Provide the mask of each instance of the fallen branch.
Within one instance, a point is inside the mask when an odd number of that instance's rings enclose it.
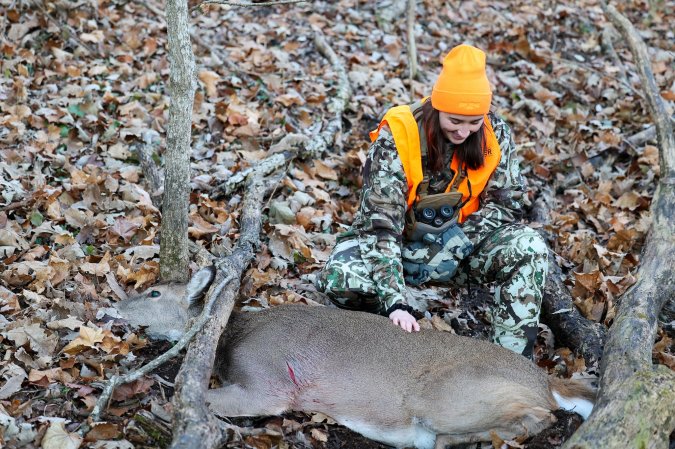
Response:
[[[265,2],[258,2],[254,3],[250,2],[245,3],[237,2],[226,0],[205,0],[195,7],[192,8],[191,11],[198,9],[203,10],[202,7],[206,5],[216,4],[220,5],[236,7],[249,7],[272,6],[291,4],[300,3],[304,3],[308,0],[281,0]]]
[[[68,23],[58,20],[51,16],[50,12],[45,9],[42,2],[36,2],[35,5],[43,13],[46,18],[60,30],[67,30],[63,37],[74,47],[78,45],[81,47],[91,55],[94,56],[100,55],[99,51],[96,51],[90,46],[79,38],[79,33],[71,27]]]
[[[649,141],[653,140],[657,137],[656,132],[656,126],[652,125],[646,129],[635,134],[627,139],[627,141],[631,146],[635,147],[639,147]],[[672,126],[675,126],[675,117],[671,117]]]
[[[673,217],[675,210],[675,135],[670,117],[659,94],[651,68],[646,46],[631,23],[612,6],[603,4],[604,12],[627,42],[633,55],[645,91],[648,110],[655,124],[660,148],[660,179],[652,201],[651,209],[653,221],[646,239],[641,263],[636,275],[637,281],[621,298],[614,323],[610,329],[601,366],[600,388],[598,400],[591,416],[565,444],[563,448],[660,448],[668,446],[669,436],[675,427],[675,373],[664,366],[652,364],[652,349],[656,335],[657,317],[665,302],[675,296],[675,269],[668,262],[675,251],[675,221]]]
[[[378,27],[385,32],[389,33],[393,31],[394,23],[404,15],[408,4],[408,0],[390,0],[382,2],[378,12],[377,21]]]
[[[190,344],[184,360],[175,382],[176,390],[173,398],[174,410],[174,436],[171,448],[218,448],[226,436],[219,421],[206,407],[205,397],[219,339],[225,328],[239,290],[241,276],[255,254],[260,241],[262,201],[266,193],[273,186],[264,187],[264,178],[257,174],[252,177],[247,190],[242,210],[241,227],[241,235],[232,254],[216,264],[218,268],[215,282],[225,285],[225,279],[232,279],[223,290],[209,293],[209,301],[215,301],[212,318]],[[224,277],[227,271],[228,278]]]
[[[270,156],[254,166],[236,173],[227,180],[215,188],[214,198],[221,198],[229,195],[241,186],[252,173],[261,173],[265,175],[272,173],[287,165],[297,157],[308,159],[319,158],[335,140],[335,136],[341,132],[342,126],[342,114],[346,107],[351,96],[351,90],[347,74],[343,63],[327,43],[320,31],[315,30],[314,43],[321,54],[328,59],[338,76],[338,83],[337,90],[328,107],[333,116],[323,131],[315,136],[308,136],[301,134],[289,134],[276,145],[281,151]]]
[[[616,36],[616,31],[611,27],[605,27],[601,34],[601,45],[604,51],[609,55],[612,60],[618,71],[618,75],[624,85],[630,85],[624,69],[620,59],[614,47],[613,42]]]
[[[164,178],[161,172],[160,167],[155,161],[154,157],[156,149],[159,147],[159,134],[153,130],[148,130],[143,133],[143,143],[137,145],[131,150],[137,154],[145,181],[146,187],[154,206],[161,210],[164,187]]]
[[[553,55],[545,55],[545,57],[553,61],[559,62],[579,69],[595,73],[601,77],[607,76],[607,73],[576,61],[558,57]],[[634,94],[640,98],[644,100],[644,94],[631,85],[627,80],[619,79],[620,83]]]

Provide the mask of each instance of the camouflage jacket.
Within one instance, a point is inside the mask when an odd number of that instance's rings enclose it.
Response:
[[[395,304],[406,304],[405,291],[401,253],[408,188],[403,167],[397,152],[392,135],[385,127],[370,148],[363,171],[363,188],[357,213],[351,229],[358,236],[361,255],[365,263],[372,268],[372,279],[376,286],[378,298],[382,303],[382,309],[386,310]],[[481,207],[461,225],[461,229],[475,247],[497,228],[521,219],[525,188],[518,161],[515,154],[515,146],[509,126],[500,118],[490,112],[489,117],[501,149],[501,159],[487,186],[481,194]],[[452,180],[452,173],[431,174],[430,193],[439,193],[432,191],[434,184],[438,188],[444,184],[441,179]],[[445,154],[447,168],[452,158],[452,145],[448,143]]]

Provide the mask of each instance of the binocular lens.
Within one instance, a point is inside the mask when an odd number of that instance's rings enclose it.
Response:
[[[433,220],[436,215],[435,210],[431,208],[424,208],[422,211],[422,215],[423,219],[431,221],[432,220]]]
[[[441,216],[442,217],[446,219],[451,218],[454,212],[452,207],[445,205],[440,208],[439,212]]]

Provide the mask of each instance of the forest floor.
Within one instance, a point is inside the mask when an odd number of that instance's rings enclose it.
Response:
[[[0,0],[0,342],[0,446],[60,448],[166,447],[169,438],[172,385],[180,361],[165,366],[140,381],[118,388],[102,423],[81,439],[78,433],[100,393],[102,381],[154,358],[169,345],[150,342],[114,316],[111,306],[122,297],[144,289],[158,281],[160,210],[153,205],[135,150],[149,137],[158,140],[157,161],[162,161],[168,114],[169,63],[163,5],[157,0],[130,2],[123,0]],[[357,207],[361,169],[368,147],[368,134],[389,107],[411,102],[404,2],[339,0],[271,7],[236,8],[211,6],[209,11],[191,13],[199,83],[193,113],[190,239],[217,256],[226,254],[237,240],[242,190],[222,199],[216,186],[267,156],[287,133],[316,134],[331,116],[326,108],[338,82],[334,70],[313,45],[312,30],[320,30],[344,64],[353,92],[336,145],[320,159],[292,163],[264,209],[263,246],[243,278],[239,307],[253,310],[283,303],[322,301],[310,282],[327,258],[336,236],[350,225]],[[642,245],[651,221],[649,208],[659,174],[656,140],[634,138],[651,126],[640,84],[628,47],[613,33],[597,1],[418,1],[415,28],[420,80],[413,83],[415,99],[428,95],[447,50],[462,42],[471,43],[487,51],[494,109],[512,126],[529,187],[528,208],[540,194],[551,198],[550,224],[530,224],[544,231],[566,274],[575,305],[591,320],[611,325],[619,296],[634,283]],[[233,438],[229,447],[381,447],[318,416],[292,413],[282,417],[236,421],[241,425],[270,429],[267,435]],[[631,2],[622,9],[648,45],[657,84],[671,111],[675,97],[675,9],[672,0]],[[424,326],[485,338],[488,302],[464,292],[430,287],[414,294],[433,303]],[[568,348],[558,347],[544,324],[536,354],[539,365],[563,377],[597,372]],[[509,443],[508,447],[557,448],[578,423],[568,416],[538,442]],[[653,360],[675,369],[672,322],[659,330]]]

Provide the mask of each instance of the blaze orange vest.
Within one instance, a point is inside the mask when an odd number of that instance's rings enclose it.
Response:
[[[409,191],[407,203],[409,209],[417,198],[417,188],[424,177],[422,165],[422,152],[419,134],[420,130],[409,104],[390,108],[376,130],[370,132],[370,139],[374,142],[377,138],[382,127],[387,124],[391,132],[405,172]],[[479,195],[485,188],[492,174],[499,164],[501,157],[500,147],[487,114],[484,118],[484,164],[476,170],[467,169],[467,177],[471,185],[471,194],[470,196],[466,178],[457,186],[457,191],[462,192],[462,202],[466,202],[459,212],[458,222],[463,223],[468,216],[479,209]],[[446,192],[450,191],[460,171],[456,151],[452,159],[450,168],[455,172]]]

